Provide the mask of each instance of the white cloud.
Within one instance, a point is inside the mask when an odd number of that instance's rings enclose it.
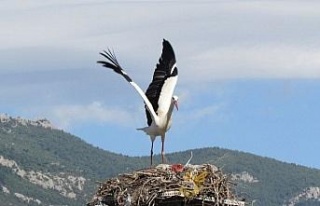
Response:
[[[187,77],[190,81],[194,78],[197,80],[201,79],[205,81],[222,78],[305,78],[320,78],[320,49],[314,48],[308,48],[284,45],[262,45],[257,47],[252,46],[244,47],[236,46],[232,47],[221,47],[206,51],[195,56],[188,64],[190,70]]]
[[[121,108],[110,108],[105,106],[99,102],[93,102],[87,105],[65,105],[55,106],[52,111],[50,115],[57,127],[65,129],[65,128],[69,128],[75,125],[80,124],[86,123],[91,122],[89,123],[104,124],[120,124],[125,126],[128,125],[132,125],[132,122],[134,122],[134,113],[125,110]]]
[[[175,114],[174,115],[174,124],[177,125],[183,125],[183,127],[186,127],[187,125],[191,127],[197,124],[199,121],[202,122],[204,121],[206,125],[208,123],[207,122],[212,120],[217,121],[223,120],[224,116],[225,115],[221,112],[224,106],[221,104],[217,104],[213,105],[205,106],[202,107],[189,109],[182,112],[180,110]]]
[[[320,3],[315,1],[199,1],[191,1],[187,2],[179,1],[158,2],[146,1],[103,1],[99,0],[91,1],[87,0],[77,1],[33,1],[3,1],[0,10],[0,26],[2,30],[0,36],[2,69],[13,70],[15,66],[19,69],[44,69],[48,67],[60,69],[64,67],[73,68],[90,65],[94,57],[98,58],[98,52],[108,46],[114,47],[119,58],[124,66],[132,67],[141,69],[150,70],[156,63],[161,47],[160,42],[163,37],[170,39],[177,53],[178,65],[185,80],[208,81],[218,78],[291,78],[319,77],[319,73],[315,71],[319,64],[319,44],[317,40],[320,33],[318,25],[320,16],[318,10]]]
[[[201,108],[192,112],[193,113],[191,117],[189,118],[195,119],[199,119],[204,118],[209,116],[213,116],[220,108],[220,106],[218,105],[211,105],[213,106],[209,106],[202,108]]]

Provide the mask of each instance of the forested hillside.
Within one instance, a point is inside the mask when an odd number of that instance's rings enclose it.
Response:
[[[96,190],[97,182],[101,182],[110,177],[115,176],[119,173],[127,172],[149,166],[149,157],[131,157],[106,151],[88,144],[77,137],[52,127],[47,120],[33,121],[1,116],[0,125],[0,199],[1,205],[41,205],[83,205],[91,199]],[[168,154],[167,158],[170,163],[186,163],[190,156],[191,151],[193,152],[192,164],[210,163],[220,167],[225,173],[230,174],[230,179],[236,184],[235,189],[238,195],[250,203],[254,201],[254,205],[302,205],[320,205],[320,171],[293,164],[284,163],[276,160],[247,153],[218,148],[204,148]],[[155,161],[160,163],[160,157],[156,156]]]

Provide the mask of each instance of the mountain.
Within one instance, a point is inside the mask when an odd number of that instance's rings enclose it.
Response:
[[[0,119],[0,205],[12,205],[16,206],[29,205],[66,205],[75,206],[83,205],[90,200],[98,187],[98,183],[118,174],[148,167],[150,157],[131,157],[106,151],[88,144],[76,136],[55,128],[48,120],[44,119],[33,121],[20,118],[14,118],[1,114]],[[276,160],[247,153],[218,148],[204,148],[167,154],[168,160],[172,163],[186,163],[190,157],[191,151],[193,152],[192,164],[210,163],[220,167],[224,173],[230,174],[230,178],[235,185],[235,191],[239,197],[245,198],[248,203],[254,202],[254,205],[286,205],[307,206],[320,205],[320,170],[282,162]],[[160,163],[160,157],[156,156],[155,161]]]

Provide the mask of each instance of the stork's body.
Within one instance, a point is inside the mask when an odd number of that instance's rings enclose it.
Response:
[[[178,97],[173,95],[169,109],[167,113],[161,112],[157,113],[158,115],[158,122],[154,121],[152,121],[151,125],[147,127],[143,128],[139,128],[138,130],[143,130],[148,136],[149,134],[152,143],[151,146],[151,152],[150,156],[151,160],[151,164],[152,166],[153,148],[154,141],[157,136],[161,136],[162,147],[161,149],[162,163],[164,163],[164,146],[165,136],[166,132],[170,129],[172,122],[172,118],[171,118],[173,110],[173,107],[176,106],[177,108],[177,103]]]
[[[128,75],[121,67],[114,54],[109,50],[101,54],[109,60],[109,62],[103,61],[97,61],[105,67],[112,69],[117,73],[123,76],[136,90],[143,99],[145,104],[147,121],[148,127],[141,128],[137,130],[143,130],[146,134],[150,136],[151,142],[151,164],[152,166],[153,148],[153,144],[156,137],[161,135],[162,149],[161,147],[162,162],[164,162],[164,147],[165,135],[171,126],[173,108],[177,105],[178,96],[173,96],[174,89],[177,82],[178,74],[178,70],[175,63],[176,63],[174,52],[169,42],[163,39],[163,47],[161,56],[154,72],[152,81],[145,94],[142,90]]]

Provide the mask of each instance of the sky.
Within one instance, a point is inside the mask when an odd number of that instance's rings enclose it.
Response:
[[[175,94],[179,96],[179,110],[173,113],[173,124],[166,136],[165,149],[167,153],[205,147],[217,147],[247,152],[283,161],[320,169],[320,106],[320,12],[320,1],[269,0],[263,1],[256,0],[168,1],[127,0],[123,1],[91,0],[23,0],[0,0],[0,113],[31,119],[47,118],[57,127],[77,136],[89,143],[106,150],[132,156],[140,156],[149,155],[151,143],[148,136],[135,128],[146,127],[146,121],[143,102],[137,93],[122,77],[98,65],[96,61],[103,59],[98,53],[109,48],[114,50],[121,65],[138,85],[144,90],[147,88],[161,53],[163,37],[170,41],[175,51],[179,76]],[[156,139],[154,151],[159,154],[161,146],[160,139]]]

